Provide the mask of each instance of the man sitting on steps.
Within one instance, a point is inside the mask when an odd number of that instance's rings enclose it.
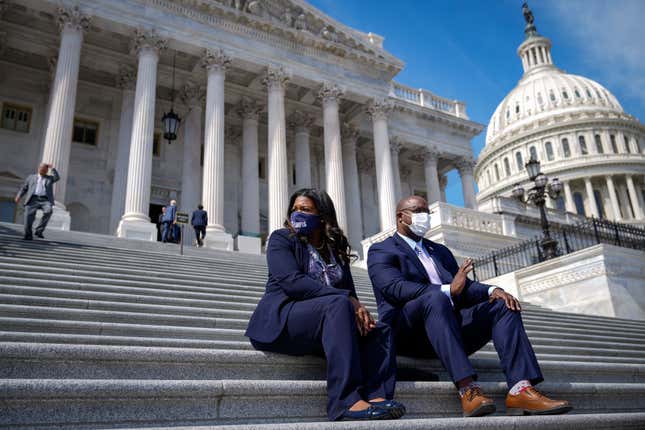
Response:
[[[430,228],[428,204],[423,197],[411,196],[401,200],[396,208],[397,232],[382,242],[372,245],[368,253],[367,266],[377,302],[380,321],[391,326],[398,353],[404,355],[439,358],[459,390],[464,416],[481,416],[493,413],[496,409],[493,400],[485,397],[476,381],[477,376],[467,356],[480,349],[492,339],[499,356],[509,389],[506,399],[507,414],[553,414],[566,413],[572,409],[568,402],[551,400],[532,387],[543,380],[537,360],[522,323],[520,302],[502,289],[470,280],[466,276],[473,269],[472,260],[467,259],[460,268],[453,255],[447,247],[423,238]]]

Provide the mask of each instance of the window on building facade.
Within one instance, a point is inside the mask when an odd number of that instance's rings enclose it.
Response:
[[[491,171],[487,169],[486,172],[486,174],[488,185],[491,185],[492,183],[490,172]]]
[[[569,143],[567,138],[563,138],[561,141],[562,145],[562,149],[564,157],[566,158],[570,157],[571,153]]]
[[[520,110],[520,108],[519,104],[516,104],[515,109],[515,113],[518,114],[519,114]]]
[[[154,133],[153,136],[153,156],[156,157],[160,157],[161,153],[161,134],[159,133]],[[201,162],[203,166],[203,152],[202,154],[202,158]]]
[[[530,159],[538,160],[538,158],[537,151],[535,146],[531,146],[529,149],[530,157]]]
[[[549,93],[549,97],[552,102],[555,102],[556,100],[556,98],[554,92],[551,90]]]
[[[624,145],[627,152],[627,153],[631,153],[631,148],[629,143],[629,139],[625,134],[624,139]]]
[[[98,130],[99,124],[96,122],[76,118],[74,121],[72,141],[74,142],[93,146],[97,145],[98,134]]]
[[[538,103],[541,105],[543,105],[544,101],[540,92],[538,92],[537,97]]]
[[[576,213],[583,216],[585,215],[585,211],[584,202],[582,194],[578,192],[574,192],[573,195],[574,202],[576,209]]]
[[[504,167],[506,176],[510,176],[511,174],[510,163],[508,158],[506,156],[504,159]]]
[[[618,153],[617,145],[616,142],[615,135],[611,134],[613,135],[610,135],[610,140],[613,153]]]
[[[592,98],[592,95],[589,89],[586,89],[586,93],[588,97],[588,98]]]
[[[551,142],[546,142],[545,145],[545,149],[548,161],[552,161],[554,159],[554,155],[553,148]]]
[[[640,143],[638,139],[634,139],[635,148],[638,154],[642,152],[640,145]]]
[[[562,93],[563,98],[566,100],[568,100],[569,96],[568,98],[568,94],[566,90],[563,90]]]
[[[581,95],[578,89],[576,88],[574,91],[574,93],[576,97],[577,98],[581,98]]]
[[[517,167],[518,171],[522,171],[524,169],[524,165],[523,161],[522,154],[519,150],[515,155]]]
[[[597,151],[599,154],[603,154],[604,152],[602,144],[601,137],[598,133],[594,137]]]
[[[19,106],[7,103],[4,103],[2,110],[2,116],[1,127],[4,129],[20,132],[27,133],[29,132],[31,116],[32,112],[31,108]]]
[[[580,151],[582,155],[587,155],[588,153],[588,151],[586,143],[584,136],[579,136],[578,138]]]
[[[606,218],[604,210],[604,207],[602,198],[601,194],[599,190],[594,190],[593,192],[596,204],[596,207],[599,214],[599,217],[602,219]]]
[[[560,211],[564,212],[566,209],[565,201],[563,196],[559,196],[556,200],[556,207],[558,211]]]
[[[497,181],[501,180],[500,179],[499,169],[497,164],[494,165],[495,176]]]

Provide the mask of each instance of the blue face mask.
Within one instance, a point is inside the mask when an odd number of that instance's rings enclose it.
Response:
[[[321,219],[320,215],[309,214],[307,213],[293,211],[290,217],[290,222],[297,234],[302,235],[308,235],[319,228],[321,225]]]

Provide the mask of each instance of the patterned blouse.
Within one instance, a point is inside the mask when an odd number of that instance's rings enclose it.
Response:
[[[329,256],[330,254],[330,263],[328,264],[323,260],[319,253],[311,244],[307,244],[307,246],[310,256],[308,271],[309,275],[313,277],[320,282],[330,287],[334,287],[343,278],[343,272],[342,267],[338,264],[330,247],[328,245]]]

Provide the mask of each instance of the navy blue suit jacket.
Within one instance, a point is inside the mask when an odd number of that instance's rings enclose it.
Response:
[[[306,246],[300,240],[287,229],[283,228],[273,232],[269,238],[266,251],[268,267],[268,278],[265,292],[252,315],[245,335],[253,340],[264,343],[273,342],[281,334],[292,306],[295,302],[317,297],[332,295],[356,296],[354,284],[350,269],[348,264],[342,264],[343,276],[340,282],[334,287],[328,287],[307,274],[310,256]]]
[[[204,210],[196,209],[198,210],[193,211],[191,217],[191,225],[196,226],[207,226],[208,224],[207,212]]]
[[[380,321],[390,325],[396,322],[403,306],[408,302],[428,292],[442,289],[440,284],[431,284],[426,271],[414,250],[396,233],[380,243],[373,244],[369,249],[367,262],[368,270],[377,302]],[[459,267],[451,251],[445,246],[423,238],[424,248],[440,263],[437,268],[443,284],[450,284]],[[456,309],[469,307],[489,299],[487,285],[467,279],[465,288],[459,296],[452,298]]]

